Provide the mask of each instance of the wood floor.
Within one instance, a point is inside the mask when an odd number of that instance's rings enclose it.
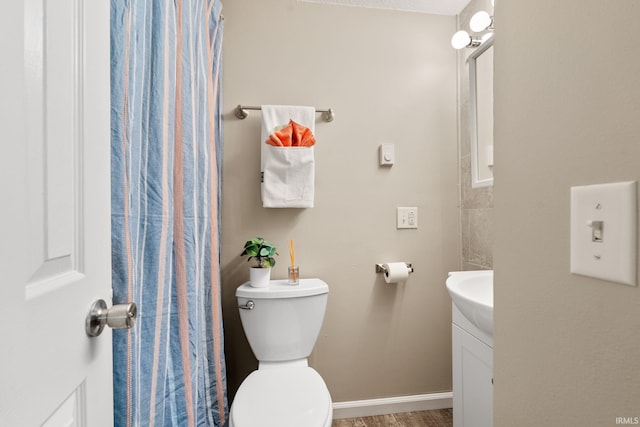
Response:
[[[332,427],[453,427],[453,414],[452,409],[442,409],[429,411],[401,413],[368,417],[344,419],[333,420]]]

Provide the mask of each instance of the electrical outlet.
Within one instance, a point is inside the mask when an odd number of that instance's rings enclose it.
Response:
[[[397,207],[397,229],[418,229],[418,207]]]

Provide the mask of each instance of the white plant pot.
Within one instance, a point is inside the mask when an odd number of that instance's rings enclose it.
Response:
[[[271,267],[262,268],[256,267],[250,267],[250,285],[253,287],[267,287],[270,283]]]

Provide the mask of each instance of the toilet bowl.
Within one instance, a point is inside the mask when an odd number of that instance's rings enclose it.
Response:
[[[302,427],[330,427],[332,422],[332,404],[330,395],[323,380],[315,370],[309,367],[294,367],[279,369],[260,369],[252,372],[245,380],[238,391],[232,405],[230,417],[230,427]]]
[[[240,286],[236,292],[242,325],[250,345],[259,363],[258,368],[249,375],[240,386],[231,405],[230,418],[230,427],[330,427],[332,422],[332,403],[330,394],[322,378],[317,371],[308,366],[308,358],[318,337],[324,316],[328,294],[328,285],[320,279],[301,279],[299,285],[289,285],[287,280],[274,280],[265,288],[253,288],[248,283]]]

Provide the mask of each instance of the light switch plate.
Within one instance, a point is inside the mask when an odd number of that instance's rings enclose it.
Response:
[[[571,245],[570,268],[571,273],[587,276],[634,286],[636,285],[637,257],[637,198],[636,181],[571,187]]]
[[[397,207],[397,229],[418,229],[418,207]]]
[[[395,148],[394,144],[388,143],[379,145],[379,166],[392,166],[395,161]]]

